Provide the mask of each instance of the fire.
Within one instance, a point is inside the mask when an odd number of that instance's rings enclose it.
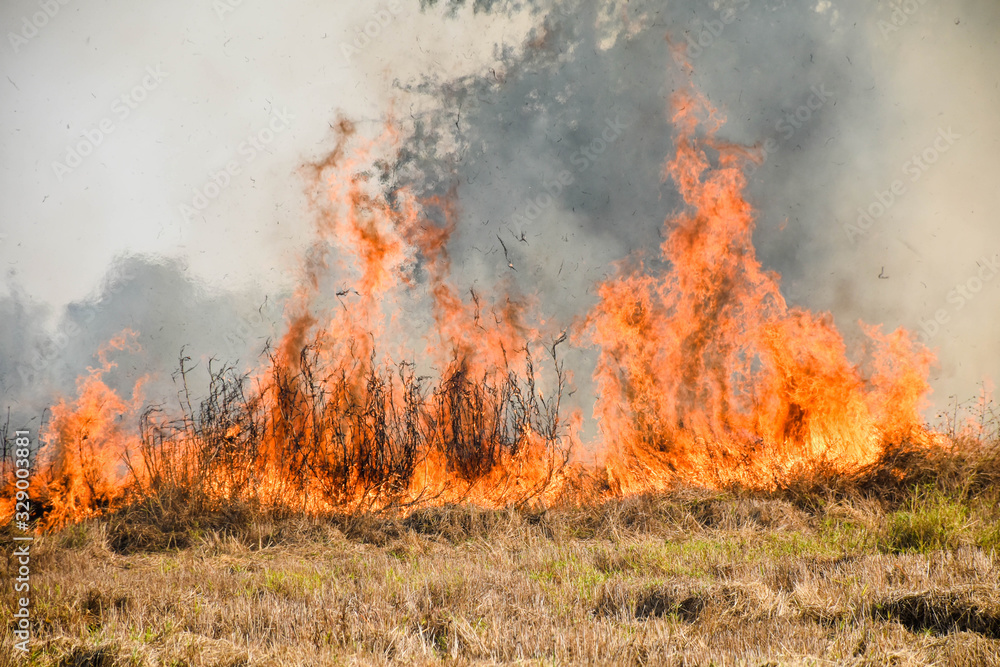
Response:
[[[287,328],[261,366],[245,377],[223,370],[216,374],[200,409],[176,421],[149,414],[143,423],[141,482],[149,492],[157,488],[199,494],[198,502],[257,502],[315,513],[338,508],[383,508],[430,501],[455,502],[467,500],[493,505],[542,496],[558,486],[575,420],[559,416],[559,397],[565,381],[554,347],[543,354],[540,329],[526,325],[530,305],[502,285],[493,299],[471,290],[465,297],[452,281],[447,244],[458,218],[454,195],[422,200],[400,187],[387,196],[371,172],[379,156],[396,150],[399,135],[391,126],[371,144],[355,140],[351,124],[340,123],[341,144],[325,162],[310,166],[318,215],[315,240],[304,263],[302,280],[286,308]],[[332,288],[325,283],[332,267],[352,281]],[[553,394],[543,392],[542,374],[551,376]],[[421,346],[423,368],[409,361]]]
[[[754,157],[746,149],[716,140],[713,134],[723,121],[704,99],[692,93],[678,93],[674,101],[678,153],[665,165],[664,176],[675,180],[686,209],[665,221],[661,257],[668,270],[653,276],[638,267],[599,285],[599,303],[587,318],[587,335],[601,350],[595,378],[601,392],[594,412],[610,450],[606,469],[613,488],[623,493],[662,487],[684,479],[704,484],[768,485],[797,467],[824,463],[844,472],[875,460],[887,443],[926,438],[919,412],[929,388],[926,379],[933,356],[902,329],[887,335],[872,327],[865,330],[873,346],[869,373],[849,361],[843,340],[828,314],[815,314],[786,304],[780,293],[778,276],[762,269],[753,246],[754,212],[742,193],[747,183],[741,166]],[[696,131],[704,123],[707,137],[699,139]],[[706,151],[719,154],[713,167]]]
[[[143,401],[142,387],[145,377],[135,383],[130,401],[124,400],[104,382],[104,377],[118,365],[110,358],[112,351],[137,352],[136,332],[127,329],[111,340],[97,352],[100,365],[88,369],[88,374],[79,378],[77,384],[78,396],[72,403],[62,400],[52,408],[51,418],[41,436],[42,441],[53,445],[42,449],[34,467],[40,471],[33,484],[41,487],[40,504],[46,508],[45,525],[51,527],[88,516],[111,505],[120,498],[128,476],[124,457],[135,450],[136,442],[131,432]]]
[[[888,443],[928,440],[920,416],[932,355],[905,332],[865,328],[870,348],[862,363],[853,363],[831,317],[787,305],[780,293],[778,276],[762,269],[753,244],[754,210],[746,199],[743,168],[755,152],[716,139],[722,117],[695,93],[680,93],[674,100],[677,150],[662,174],[676,183],[685,208],[666,220],[657,271],[635,258],[597,288],[598,301],[571,334],[573,344],[597,348],[595,417],[604,453],[593,470],[569,464],[571,448],[579,443],[583,415],[561,404],[570,379],[557,353],[568,336],[538,315],[536,301],[502,280],[489,291],[462,290],[453,279],[448,244],[460,220],[457,192],[423,200],[405,187],[387,187],[377,165],[399,148],[399,134],[391,122],[376,140],[362,143],[347,120],[339,123],[339,145],[324,162],[308,166],[318,212],[314,241],[303,261],[300,285],[286,306],[286,332],[251,373],[216,368],[201,407],[182,405],[179,419],[144,411],[138,433],[128,431],[140,409],[140,386],[126,402],[101,379],[114,367],[102,349],[100,366],[81,379],[77,401],[57,404],[45,440],[52,445],[41,465],[48,526],[85,516],[124,499],[127,491],[180,493],[192,503],[254,502],[307,512],[370,508],[405,508],[418,503],[471,501],[490,506],[558,497],[569,487],[593,480],[613,495],[660,489],[676,484],[767,486],[796,471],[822,465],[846,472],[876,459]],[[127,349],[128,335],[110,342],[112,349]]]

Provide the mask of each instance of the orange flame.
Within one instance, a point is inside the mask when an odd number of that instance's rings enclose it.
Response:
[[[595,412],[606,442],[614,445],[606,467],[614,485],[624,492],[667,486],[680,478],[711,485],[734,483],[765,486],[797,465],[824,462],[844,471],[874,460],[888,442],[925,437],[919,411],[928,389],[927,374],[934,357],[902,329],[886,336],[873,327],[865,330],[876,346],[869,375],[848,360],[844,343],[829,314],[818,315],[787,305],[779,292],[778,276],[761,269],[752,241],[755,214],[742,193],[747,183],[741,167],[753,156],[746,149],[716,140],[713,135],[722,120],[702,97],[689,93],[678,93],[674,100],[678,151],[663,173],[675,181],[687,208],[665,222],[661,255],[669,269],[662,275],[649,275],[634,269],[599,285],[600,302],[587,319],[589,339],[602,350],[595,376],[600,393]],[[699,116],[707,117],[707,137],[698,141]],[[706,149],[718,152],[717,165],[710,164]]]
[[[249,380],[218,375],[199,414],[190,409],[176,422],[154,420],[145,412],[141,435],[130,435],[121,424],[139,410],[141,382],[126,402],[101,379],[114,365],[101,350],[101,366],[80,379],[77,401],[57,404],[45,438],[52,446],[41,475],[50,525],[85,516],[121,500],[130,482],[149,489],[162,483],[197,489],[213,502],[254,499],[307,511],[468,500],[491,506],[555,496],[585,473],[566,466],[570,446],[577,443],[583,417],[559,415],[567,376],[555,354],[556,334],[535,314],[536,303],[502,282],[491,295],[470,291],[468,299],[452,280],[448,243],[460,217],[456,191],[423,201],[406,188],[387,190],[374,176],[380,157],[398,150],[399,134],[390,124],[377,140],[354,148],[354,127],[342,120],[338,146],[326,160],[310,167],[319,189],[316,238],[304,261],[301,283],[286,307],[287,328],[282,338]],[[861,364],[851,362],[831,316],[788,306],[780,293],[778,276],[762,269],[753,244],[754,212],[743,193],[747,183],[742,168],[755,153],[715,139],[722,118],[700,95],[682,92],[674,98],[677,151],[663,172],[676,183],[685,208],[666,220],[660,259],[667,270],[654,273],[640,262],[597,286],[598,301],[574,336],[575,343],[598,347],[596,417],[606,452],[598,468],[612,494],[662,489],[681,481],[711,486],[735,483],[765,487],[798,470],[825,464],[843,472],[873,461],[889,443],[930,440],[919,418],[933,356],[902,329],[885,335],[876,327],[864,327],[871,348]],[[126,470],[121,461],[139,449],[142,468]],[[407,361],[421,345],[426,370]],[[331,273],[351,279],[347,286],[325,284]],[[112,349],[127,349],[131,333],[109,343]]]
[[[135,446],[134,436],[130,435],[143,401],[142,388],[145,378],[140,378],[134,386],[131,401],[124,400],[104,382],[104,376],[118,365],[109,358],[112,351],[138,352],[137,332],[126,330],[113,338],[98,351],[99,366],[90,368],[77,382],[78,397],[72,403],[62,400],[52,408],[51,418],[41,435],[41,440],[53,446],[39,449],[43,455],[35,464],[41,475],[36,476],[33,485],[41,487],[41,502],[49,508],[45,518],[46,527],[53,527],[88,516],[103,508],[107,508],[120,497],[127,474],[123,457]]]

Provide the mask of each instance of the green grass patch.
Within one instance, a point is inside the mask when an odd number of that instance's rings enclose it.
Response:
[[[968,506],[936,489],[925,488],[917,490],[900,510],[888,514],[882,540],[882,550],[893,553],[928,553],[933,551],[955,549],[965,541],[971,525]]]

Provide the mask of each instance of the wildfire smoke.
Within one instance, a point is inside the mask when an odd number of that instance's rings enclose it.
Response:
[[[558,356],[568,334],[537,313],[537,302],[501,279],[490,291],[462,290],[452,274],[449,244],[461,215],[454,186],[443,196],[423,197],[394,182],[384,167],[399,150],[400,131],[392,122],[374,142],[362,141],[349,121],[340,121],[338,146],[326,159],[309,167],[318,212],[315,239],[303,263],[300,285],[286,306],[286,330],[253,371],[213,368],[208,395],[195,406],[188,388],[186,358],[181,359],[179,416],[148,407],[133,434],[121,417],[139,414],[140,385],[126,402],[100,380],[113,365],[101,354],[102,366],[80,381],[80,398],[54,407],[39,475],[46,526],[73,520],[135,496],[173,494],[210,507],[243,501],[313,513],[339,509],[404,508],[423,503],[471,501],[490,506],[557,499],[584,486],[619,496],[678,484],[767,486],[811,467],[826,466],[845,473],[874,462],[889,445],[932,442],[919,417],[933,356],[902,329],[889,334],[867,327],[870,348],[860,363],[852,362],[831,317],[786,305],[777,275],[763,270],[753,246],[754,210],[745,197],[744,167],[758,158],[753,150],[716,139],[722,116],[696,92],[684,91],[672,98],[677,151],[664,166],[663,176],[676,184],[684,205],[665,219],[659,262],[652,265],[637,257],[596,286],[597,302],[572,328],[571,343],[597,351],[595,418],[600,434],[598,463],[591,468],[569,463],[584,418],[562,403],[573,380]],[[125,336],[110,344],[125,349]]]

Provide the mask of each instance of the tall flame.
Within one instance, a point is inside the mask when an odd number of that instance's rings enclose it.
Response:
[[[48,508],[44,522],[51,527],[84,517],[110,505],[120,498],[127,475],[125,456],[134,451],[137,443],[132,433],[143,401],[142,386],[146,378],[139,378],[133,387],[131,400],[125,400],[103,380],[118,364],[109,357],[113,351],[134,353],[139,351],[134,330],[126,330],[113,338],[98,351],[99,366],[88,368],[88,373],[77,380],[77,398],[71,403],[64,399],[52,407],[51,418],[41,436],[42,441],[53,444],[42,450],[35,464],[40,473],[33,484],[41,488],[41,503]]]
[[[875,326],[865,329],[874,346],[869,374],[848,360],[845,345],[830,316],[788,306],[779,291],[778,275],[762,270],[753,245],[754,211],[743,194],[746,184],[743,166],[755,156],[744,148],[716,140],[714,133],[723,120],[701,95],[683,91],[674,97],[677,152],[663,172],[676,183],[686,209],[665,221],[661,257],[668,270],[657,276],[644,271],[641,265],[599,285],[599,303],[587,318],[588,339],[601,348],[595,376],[600,393],[595,411],[605,441],[613,448],[607,467],[611,482],[622,492],[666,486],[682,478],[705,484],[767,485],[796,466],[823,462],[843,471],[874,460],[887,442],[925,437],[920,416],[921,401],[929,389],[926,379],[933,356],[902,329],[884,336]],[[699,139],[696,131],[704,124],[707,136]],[[707,152],[717,155],[713,166]]]

